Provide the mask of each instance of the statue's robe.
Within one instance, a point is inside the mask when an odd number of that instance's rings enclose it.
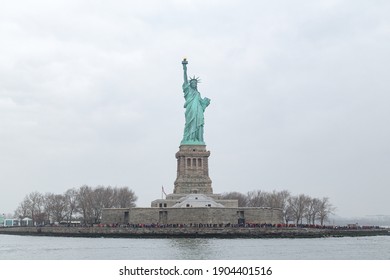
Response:
[[[211,101],[207,98],[202,99],[200,93],[195,89],[191,87],[189,82],[185,82],[183,85],[183,89],[185,101],[184,107],[185,109],[185,123],[184,134],[182,144],[204,144],[203,136],[204,118],[204,113],[205,109]]]

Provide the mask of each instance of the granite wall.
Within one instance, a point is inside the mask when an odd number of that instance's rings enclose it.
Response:
[[[103,211],[102,224],[112,224],[116,223],[123,224],[193,224],[229,224],[247,223],[262,224],[276,224],[283,223],[282,211],[280,209],[253,207],[229,208],[214,208],[200,207],[178,208],[160,208],[156,207],[148,208],[143,208],[138,207],[134,208],[126,208],[104,209]]]

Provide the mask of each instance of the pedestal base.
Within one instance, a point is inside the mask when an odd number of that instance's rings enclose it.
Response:
[[[174,194],[188,194],[192,193],[207,194],[212,194],[213,191],[211,186],[212,182],[209,176],[208,165],[208,157],[210,156],[210,152],[206,150],[206,145],[181,145],[178,152],[176,153],[177,163],[177,178],[174,183]]]

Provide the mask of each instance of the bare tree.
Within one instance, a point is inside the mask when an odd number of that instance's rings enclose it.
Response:
[[[288,199],[289,199],[291,195],[289,191],[285,190],[280,191],[278,192],[274,190],[272,193],[268,193],[266,197],[266,205],[269,207],[274,208],[278,208],[282,209],[284,221],[285,221],[287,225],[290,218],[291,214],[288,210]]]
[[[27,195],[19,205],[15,211],[14,216],[17,217],[21,218],[21,219],[26,217],[30,217],[31,219],[31,207],[30,202],[28,198],[28,196]]]
[[[102,215],[102,212],[103,208],[109,208],[113,207],[113,193],[114,193],[111,187],[110,187],[99,186],[92,190],[92,207],[93,219],[93,223],[100,223]]]
[[[312,198],[308,197],[307,206],[307,207],[306,211],[304,215],[307,221],[307,224],[311,224],[314,225],[318,215],[319,211],[320,204],[320,200],[317,198]]]
[[[287,203],[287,205],[285,211],[283,211],[283,215],[285,223],[288,224],[289,224],[290,221],[294,221],[295,217],[294,214],[293,207],[289,204],[291,203]]]
[[[333,213],[335,213],[334,212],[336,208],[329,202],[329,198],[328,197],[324,197],[320,200],[319,205],[318,218],[317,218],[320,222],[321,225],[323,225],[325,221],[326,221],[329,219],[329,215]]]
[[[70,223],[74,214],[79,213],[83,220],[84,224],[88,224],[99,223],[101,220],[103,208],[127,208],[134,207],[137,197],[134,192],[127,187],[112,187],[98,186],[94,188],[84,185],[77,189],[73,188],[68,190],[63,194],[59,194],[47,193],[45,196],[37,192],[31,193],[24,198],[15,211],[15,215],[21,218],[28,217],[32,218],[34,224],[42,224],[46,220],[52,220],[58,222],[66,220]]]
[[[15,212],[16,215],[20,217],[29,217],[33,220],[33,224],[43,224],[45,220],[44,205],[44,199],[43,195],[37,192],[32,192],[26,196]]]
[[[51,221],[57,222],[59,223],[64,220],[67,214],[67,202],[64,195],[60,194],[47,193],[44,198],[45,210],[46,215],[50,218]]]
[[[288,199],[288,210],[290,214],[294,220],[296,225],[300,223],[302,223],[302,219],[307,209],[308,202],[310,198],[303,194],[301,194],[297,196],[293,196]]]
[[[30,194],[29,197],[31,201],[32,215],[32,220],[36,222],[39,226],[39,224],[44,224],[46,215],[45,216],[44,209],[44,195],[38,192],[34,192]]]
[[[102,213],[104,208],[110,208],[114,207],[121,208],[127,208],[135,206],[135,202],[137,198],[132,190],[127,187],[115,188],[108,186],[109,187],[99,186],[93,188],[86,186],[81,186],[78,192],[78,199],[77,199],[80,211],[83,217],[85,223],[100,223],[102,217]]]
[[[224,193],[222,194],[222,198],[228,200],[238,200],[238,207],[247,207],[248,205],[248,197],[245,195],[241,193],[237,192],[227,192],[229,193]]]
[[[77,201],[84,224],[89,224],[93,223],[93,192],[92,188],[86,185],[84,185],[79,188],[79,190],[77,194]]]
[[[67,209],[67,213],[66,218],[68,223],[70,223],[72,220],[73,215],[78,209],[77,199],[78,193],[76,189],[74,188],[67,190],[64,195],[66,203]]]
[[[114,188],[113,201],[113,205],[112,207],[122,208],[126,208],[135,207],[136,206],[135,202],[137,201],[137,197],[134,192],[126,186],[118,188]]]
[[[255,190],[247,193],[248,207],[267,207],[266,202],[267,193],[260,190]]]
[[[279,208],[283,209],[286,207],[287,201],[287,200],[290,196],[290,192],[286,190],[280,191],[279,192],[274,190],[272,193],[267,193],[266,196],[266,205],[269,207],[275,208]]]

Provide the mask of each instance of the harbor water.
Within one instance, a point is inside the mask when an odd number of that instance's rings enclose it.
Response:
[[[269,260],[390,260],[390,236],[353,237],[300,239],[221,239],[212,238],[208,239],[189,239],[183,238],[173,239],[137,239],[115,238],[83,238],[9,235],[0,235],[0,260],[156,260]]]

